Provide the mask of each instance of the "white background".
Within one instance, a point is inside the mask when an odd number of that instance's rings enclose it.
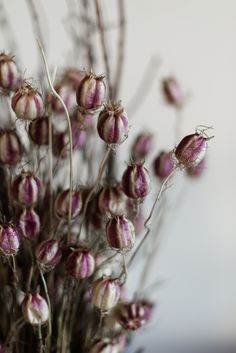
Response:
[[[158,306],[153,324],[139,336],[137,345],[141,342],[150,353],[170,344],[206,342],[217,344],[234,340],[236,331],[236,216],[235,212],[236,188],[236,146],[235,139],[236,101],[235,97],[236,91],[236,1],[229,0],[127,0],[127,32],[125,73],[120,96],[124,104],[128,104],[152,56],[161,56],[162,64],[147,98],[132,119],[133,133],[145,127],[157,133],[156,144],[158,150],[162,147],[173,148],[173,132],[174,112],[164,105],[159,92],[158,79],[171,73],[176,74],[186,90],[192,94],[184,113],[183,134],[192,132],[197,124],[214,125],[215,139],[210,142],[208,164],[206,172],[201,180],[186,183],[183,201],[177,215],[170,224],[153,269],[153,279],[165,279],[165,283],[155,294],[158,301]],[[48,24],[44,29],[50,45],[49,61],[51,65],[63,65],[66,61],[70,62],[70,42],[65,32],[62,22],[66,16],[66,6],[62,0],[52,1],[44,0],[39,7],[44,9]],[[37,50],[25,2],[21,0],[3,0],[20,47],[20,54],[27,78],[31,76],[38,61]],[[105,1],[106,13],[111,21],[114,16],[115,0]],[[0,35],[1,45],[5,45],[4,40]],[[178,188],[178,183],[173,188]]]

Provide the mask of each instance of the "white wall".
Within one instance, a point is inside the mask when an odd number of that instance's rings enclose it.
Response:
[[[236,101],[235,97],[236,87],[236,43],[235,39],[236,27],[236,2],[232,0],[127,0],[128,22],[128,29],[126,52],[126,65],[121,97],[125,105],[129,102],[151,57],[158,54],[163,61],[158,77],[174,72],[192,96],[184,112],[183,133],[189,133],[199,124],[214,125],[216,138],[210,143],[209,151],[208,168],[203,178],[197,182],[187,183],[184,201],[175,220],[167,232],[153,270],[156,278],[166,279],[165,285],[157,291],[158,306],[155,324],[139,336],[137,344],[142,342],[150,353],[170,343],[181,342],[228,342],[235,339],[236,327],[236,220],[235,211],[236,189],[236,146],[235,139]],[[163,106],[158,89],[158,80],[156,79],[146,100],[133,119],[133,131],[148,126],[157,133],[156,147],[171,147],[173,143],[172,127],[174,118],[172,110]],[[30,76],[37,61],[37,49],[33,39],[24,1],[4,0],[13,27],[21,47],[22,61]],[[60,21],[65,17],[65,6],[63,0],[53,1],[44,0],[43,5],[49,20],[50,42],[50,64],[62,65],[68,56],[70,44]],[[106,2],[107,14],[114,7],[114,0]]]

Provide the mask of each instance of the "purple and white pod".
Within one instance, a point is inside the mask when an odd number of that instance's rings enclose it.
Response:
[[[104,108],[100,113],[98,119],[97,126],[97,130],[99,135],[102,140],[108,144],[120,144],[127,138],[129,130],[129,121],[126,113],[122,105],[118,102],[119,103],[110,103],[106,104]]]
[[[162,86],[163,94],[165,99],[168,104],[173,105],[177,107],[181,107],[184,103],[185,99],[185,95],[182,90],[182,89],[177,80],[173,77],[171,77],[164,79],[162,82]]]
[[[11,105],[13,110],[18,118],[23,120],[27,120],[31,121],[42,116],[44,112],[44,105],[43,101],[42,96],[38,90],[33,88],[31,85],[25,82],[21,87],[16,90],[12,98]]]
[[[39,198],[40,191],[42,186],[40,179],[37,176],[30,172],[22,172],[20,175],[16,176],[17,177],[13,180],[12,187],[12,191],[14,199],[20,204],[27,206],[31,206],[37,203]]]
[[[121,348],[119,344],[110,338],[100,338],[95,341],[92,346],[88,352],[89,353],[119,353],[121,352]]]
[[[206,168],[206,158],[203,158],[201,162],[196,165],[193,165],[187,168],[186,170],[187,174],[191,177],[200,177],[204,172]]]
[[[106,94],[106,88],[104,80],[104,76],[97,76],[91,73],[86,75],[80,83],[77,89],[76,96],[77,103],[80,108],[84,111],[91,111],[99,109],[101,107],[105,100]]]
[[[26,321],[32,325],[41,325],[47,322],[49,317],[49,310],[48,305],[46,301],[41,295],[37,294],[32,294],[28,293],[30,294],[26,294],[24,299],[22,303],[22,310],[23,316],[25,320]]]
[[[93,285],[92,292],[92,301],[93,305],[102,311],[106,312],[113,308],[117,303],[120,297],[121,291],[121,286],[118,280],[117,279],[113,279],[110,277],[104,277],[106,278],[101,278],[95,281]]]
[[[29,135],[32,141],[36,144],[40,146],[49,144],[49,121],[48,117],[42,117],[32,121],[29,126]]]
[[[66,269],[69,274],[73,277],[77,279],[82,279],[90,277],[93,273],[95,268],[95,260],[93,256],[87,248],[79,248],[75,250],[68,256],[68,257],[66,261]]]
[[[154,143],[153,142],[153,135],[149,133],[140,133],[136,138],[133,144],[131,151],[132,156],[134,160],[141,160],[145,159],[152,150],[153,148]]]
[[[20,245],[20,235],[18,230],[17,227],[11,224],[5,224],[0,226],[0,250],[6,255],[16,255],[19,249]]]
[[[0,131],[0,163],[11,166],[17,164],[20,160],[22,156],[23,152],[23,147],[20,140],[18,136],[14,131],[10,130]]]
[[[68,188],[67,190],[60,192],[57,197],[54,204],[56,215],[60,218],[67,220],[68,219],[69,209],[69,189]],[[72,190],[72,208],[71,217],[73,218],[77,217],[80,213],[82,209],[83,203],[82,198],[82,194],[80,190]]]
[[[48,239],[41,242],[37,247],[35,251],[35,254],[37,262],[41,269],[45,272],[47,272],[53,269],[59,262],[61,260],[62,254],[59,244],[56,240],[52,239]]]
[[[109,186],[104,186],[100,192],[98,198],[98,205],[99,209],[102,214],[119,215],[123,214],[125,210],[125,196],[120,187],[118,186],[111,186],[107,185]]]
[[[175,156],[179,163],[181,165],[187,168],[191,166],[197,166],[204,158],[206,154],[207,146],[207,142],[208,138],[204,137],[202,134],[196,133],[187,136],[183,138],[179,144],[177,146],[175,150]]]
[[[17,66],[15,62],[11,56],[4,53],[0,53],[0,86],[1,88],[13,91],[14,90],[18,87],[20,80],[20,75]]]
[[[150,187],[150,178],[148,170],[142,165],[144,164],[133,164],[128,166],[126,170],[124,172],[122,178],[122,189],[125,194],[130,198],[139,200],[140,199],[144,199],[147,195],[149,193]]]
[[[119,250],[125,251],[129,250],[134,246],[135,240],[135,229],[133,223],[124,216],[116,216],[109,220],[106,226],[106,237],[109,245],[113,248]]]
[[[18,218],[17,223],[20,229],[23,236],[30,239],[33,238],[39,234],[40,230],[40,219],[38,215],[34,210],[33,208],[25,208],[21,213]]]
[[[66,158],[69,154],[69,137],[67,132],[61,132],[63,133],[58,133],[53,136],[53,151],[54,155],[59,157],[62,158]],[[73,151],[84,148],[86,144],[87,140],[87,131],[79,129],[76,125],[77,124],[72,124],[72,145]]]
[[[147,301],[142,300],[144,301],[138,301],[126,303],[122,303],[118,305],[119,306],[115,309],[116,313],[115,316],[117,320],[124,330],[136,330],[143,326],[146,322],[150,320],[153,309],[153,304]]]
[[[55,86],[55,91],[59,94],[66,106],[69,112],[70,111],[71,111],[74,106],[76,105],[75,90],[75,89],[72,84],[63,80]],[[60,113],[64,113],[64,109],[61,103],[57,97],[53,96],[52,97],[52,108],[55,112]]]
[[[175,167],[175,162],[173,156],[173,152],[164,152],[162,151],[155,159],[153,164],[154,174],[161,179],[167,178],[174,169]]]

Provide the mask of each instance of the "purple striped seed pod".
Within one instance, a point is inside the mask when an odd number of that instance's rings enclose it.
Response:
[[[154,174],[161,179],[167,178],[174,169],[175,165],[175,162],[173,156],[173,152],[164,152],[162,151],[155,159],[153,164]]]
[[[204,172],[206,168],[206,158],[203,158],[201,162],[194,166],[195,165],[193,165],[186,169],[187,174],[191,177],[200,177]]]
[[[152,151],[154,143],[153,142],[153,138],[152,134],[148,133],[142,133],[138,135],[135,140],[132,147],[131,152],[133,159],[137,161],[145,159],[150,153]]]
[[[108,103],[101,112],[98,118],[97,127],[98,133],[101,139],[108,144],[120,144],[127,138],[129,130],[129,121],[126,113],[120,103],[120,102],[116,103]]]
[[[19,249],[20,245],[20,236],[17,227],[11,224],[5,224],[0,226],[0,250],[6,255],[16,255]]]
[[[124,214],[125,208],[125,196],[120,187],[118,186],[111,186],[107,185],[109,186],[104,186],[100,192],[98,198],[98,205],[99,209],[102,214],[115,215],[119,215]]]
[[[68,256],[68,257],[66,261],[66,269],[69,274],[73,277],[77,279],[82,279],[90,277],[93,273],[95,268],[95,260],[94,258],[87,248],[79,248],[75,250]]]
[[[119,304],[117,308],[115,310],[115,316],[117,320],[124,330],[136,330],[143,326],[145,324],[150,320],[153,309],[153,304],[147,301],[142,300],[144,301],[139,301],[127,303],[123,303]]]
[[[135,240],[135,230],[132,222],[128,220],[125,216],[117,216],[109,220],[106,226],[106,235],[108,243],[112,248],[119,250],[125,251],[129,250],[134,246]]]
[[[23,147],[20,140],[18,136],[14,131],[10,130],[0,131],[0,163],[11,166],[17,164],[20,160],[22,156],[23,152]]]
[[[69,207],[69,189],[66,190],[59,193],[56,199],[54,204],[56,215],[60,218],[66,220],[68,219]],[[82,209],[82,203],[83,205],[82,199],[82,195],[80,190],[72,190],[72,210],[71,215],[72,219],[78,216],[80,213]]]
[[[137,209],[137,201],[132,199],[127,199],[126,206],[126,216],[127,216],[129,220],[131,220],[134,226],[136,236],[137,236],[143,231],[144,227],[145,219],[142,208],[142,207],[139,206]]]
[[[139,200],[140,199],[144,199],[147,195],[149,193],[150,187],[150,179],[148,170],[142,165],[144,164],[133,164],[128,166],[126,170],[124,172],[122,178],[122,189],[125,194],[130,198]]]
[[[97,76],[91,73],[86,75],[80,83],[77,90],[76,95],[77,103],[79,107],[83,110],[88,111],[92,110],[91,111],[99,109],[101,107],[105,100],[106,92],[106,87],[104,81],[104,76]]]
[[[167,103],[174,106],[179,107],[180,107],[184,104],[185,98],[185,96],[183,92],[181,87],[178,82],[174,77],[168,77],[162,81],[162,89],[164,97]]]
[[[55,156],[62,158],[66,158],[69,154],[69,137],[67,132],[61,132],[63,133],[58,133],[53,136],[53,152]],[[87,140],[87,131],[79,129],[78,125],[74,123],[72,125],[72,137],[73,151],[84,148],[86,144]]]
[[[25,238],[29,238],[30,239],[35,237],[39,234],[40,230],[40,219],[38,215],[34,210],[33,208],[25,208],[21,213],[18,218],[17,223],[22,234]]]
[[[112,339],[110,338],[103,338],[96,340],[93,344],[88,353],[117,353],[121,352],[121,348],[119,344]]]
[[[180,164],[181,165],[187,168],[193,166],[197,166],[204,158],[206,153],[207,147],[207,138],[202,135],[198,133],[196,133],[187,136],[183,138],[176,148],[175,152],[175,156]]]
[[[110,277],[104,277],[106,278],[101,278],[95,281],[93,285],[92,292],[92,301],[93,305],[99,309],[104,312],[106,312],[113,308],[117,303],[120,297],[121,290],[121,286],[119,282],[115,279],[113,279]]]
[[[14,90],[18,87],[20,80],[20,75],[17,66],[15,62],[11,56],[4,53],[0,53],[0,87],[4,89],[10,90]]]
[[[30,172],[22,172],[20,175],[16,176],[17,177],[13,180],[12,187],[12,191],[14,199],[20,204],[27,206],[31,206],[37,203],[39,198],[40,191],[42,186],[40,179],[37,176]]]
[[[84,130],[89,131],[87,130],[92,130],[94,125],[94,116],[91,114],[82,113],[78,107],[74,110],[73,115],[73,121],[77,123],[80,129],[80,130]]]
[[[49,310],[48,305],[46,301],[41,295],[37,294],[32,294],[28,293],[30,294],[26,294],[24,299],[22,303],[22,311],[25,321],[32,325],[41,325],[47,322],[49,317]]]
[[[13,110],[18,118],[24,120],[29,120],[29,121],[33,120],[42,116],[44,112],[44,105],[43,101],[42,96],[38,90],[33,88],[30,84],[29,84],[25,82],[24,83],[21,87],[16,90],[12,98],[11,104]]]
[[[51,270],[58,264],[61,259],[62,255],[62,252],[57,241],[53,239],[49,239],[41,242],[37,247],[35,251],[35,254],[37,262],[41,269],[45,272],[47,272]]]
[[[32,141],[36,144],[40,146],[49,144],[49,121],[48,117],[41,117],[31,122],[29,126],[29,135]]]
[[[75,68],[68,68],[64,73],[63,78],[62,80],[67,83],[70,83],[74,90],[76,91],[81,82],[86,75],[86,72],[81,70],[79,70]]]

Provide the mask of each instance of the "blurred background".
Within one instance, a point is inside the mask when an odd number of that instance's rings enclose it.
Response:
[[[159,352],[173,353],[188,347],[218,347],[219,352],[226,352],[224,346],[236,346],[236,220],[235,211],[236,189],[236,143],[235,136],[236,102],[235,98],[236,86],[236,43],[235,39],[236,25],[236,2],[232,0],[126,0],[127,21],[125,49],[125,64],[120,96],[124,105],[132,116],[130,142],[139,130],[149,130],[156,133],[156,151],[165,148],[173,148],[175,142],[173,128],[175,121],[175,111],[165,104],[160,93],[160,80],[171,74],[175,75],[189,96],[188,102],[183,112],[182,135],[192,133],[198,124],[214,126],[215,139],[211,141],[208,151],[207,167],[202,177],[197,180],[188,180],[183,183],[178,176],[171,190],[166,191],[176,196],[180,192],[183,196],[175,206],[173,216],[163,230],[161,247],[153,265],[152,279],[163,281],[163,285],[154,289],[152,296],[158,302],[153,323],[137,335],[134,343],[136,347],[143,346],[148,353]],[[42,0],[36,4],[40,12],[45,37],[48,60],[51,67],[58,66],[73,65],[75,55],[81,68],[85,68],[83,54],[72,52],[72,45],[68,32],[71,25],[68,20],[68,6],[73,13],[74,7],[78,6],[77,1],[62,0],[52,1]],[[26,77],[32,77],[40,62],[39,55],[26,2],[22,0],[15,1],[3,0],[19,49],[17,53]],[[117,9],[115,0],[102,0],[107,23],[110,27],[108,34],[109,50],[112,66],[115,62],[116,26],[114,20]],[[133,96],[143,80],[146,81],[136,108],[132,102]],[[8,49],[6,36],[0,32],[1,49]],[[126,146],[122,147],[120,161],[123,167],[127,157],[123,153],[129,144],[128,141]],[[134,270],[131,275],[131,287],[136,281],[136,274]],[[98,62],[96,71],[105,72],[102,63]],[[148,78],[144,80],[146,71]]]

